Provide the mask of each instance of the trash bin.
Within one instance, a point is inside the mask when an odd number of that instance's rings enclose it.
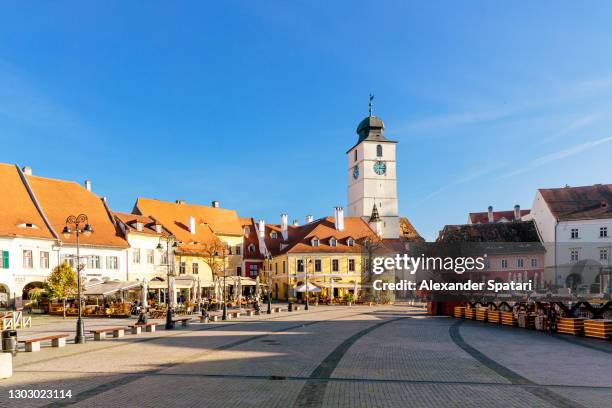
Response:
[[[288,302],[288,312],[292,312],[293,310],[293,304],[292,302]]]
[[[6,353],[11,353],[14,357],[17,353],[17,330],[2,330],[2,351]]]

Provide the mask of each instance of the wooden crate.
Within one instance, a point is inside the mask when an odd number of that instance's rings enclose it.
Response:
[[[584,330],[584,318],[560,318],[557,324],[557,332],[560,333],[576,335],[582,335]]]
[[[501,312],[501,322],[503,325],[514,326],[516,325],[516,320],[514,313],[510,311],[503,311],[505,312]]]
[[[496,324],[500,324],[501,322],[501,312],[499,311],[488,311],[487,315],[487,319],[489,323]]]
[[[591,337],[603,339],[612,339],[612,320],[608,319],[589,319],[584,321],[584,336]]]
[[[476,309],[472,308],[466,308],[465,311],[465,318],[468,319],[474,320],[476,317]]]
[[[537,324],[536,322],[538,317],[532,314],[522,313],[521,312],[518,316],[517,321],[518,326],[522,328],[543,330],[545,329],[539,329],[537,328]]]
[[[456,306],[454,309],[454,317],[459,318],[464,318],[465,316],[465,307]]]
[[[488,309],[482,308],[477,308],[476,311],[476,320],[481,321],[487,321],[487,317]]]

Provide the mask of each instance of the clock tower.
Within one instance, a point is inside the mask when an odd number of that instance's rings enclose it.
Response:
[[[377,219],[381,237],[387,239],[399,238],[400,232],[399,225],[396,172],[396,142],[388,139],[384,135],[384,125],[381,119],[372,115],[371,103],[372,97],[370,97],[370,115],[360,122],[357,128],[358,139],[356,144],[347,151],[348,171],[348,216],[360,216],[368,223],[376,207]]]

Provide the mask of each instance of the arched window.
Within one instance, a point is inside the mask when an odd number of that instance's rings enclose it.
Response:
[[[376,150],[377,157],[382,157],[383,155],[383,150],[382,145],[377,145]]]

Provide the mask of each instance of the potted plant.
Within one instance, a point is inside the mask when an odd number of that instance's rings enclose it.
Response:
[[[344,295],[344,300],[347,304],[348,306],[352,306],[352,304],[354,301],[354,295],[351,293],[349,292]]]

